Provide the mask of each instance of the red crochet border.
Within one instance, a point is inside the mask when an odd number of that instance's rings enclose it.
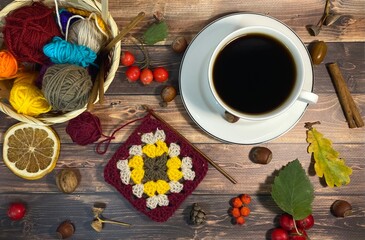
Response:
[[[143,121],[134,131],[129,137],[124,144],[119,147],[104,169],[104,177],[105,181],[115,187],[136,209],[146,215],[151,219],[157,222],[162,222],[166,221],[170,218],[180,205],[196,188],[206,175],[208,168],[208,164],[204,157],[196,151],[183,139],[176,135],[170,127],[149,115],[147,115],[143,120]],[[195,176],[194,180],[184,181],[184,189],[179,193],[172,193],[168,195],[170,205],[161,207],[159,206],[152,210],[146,207],[146,198],[138,198],[133,195],[132,190],[132,186],[123,184],[120,179],[120,172],[116,165],[119,160],[128,158],[129,154],[129,148],[133,145],[138,145],[142,144],[141,139],[142,134],[151,132],[155,132],[157,128],[164,131],[166,135],[166,139],[165,141],[168,145],[171,143],[176,143],[180,145],[180,156],[188,156],[192,158],[193,168],[195,172]]]

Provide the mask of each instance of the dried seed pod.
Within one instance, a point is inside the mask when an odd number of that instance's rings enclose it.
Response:
[[[180,53],[184,52],[187,47],[188,44],[186,39],[184,38],[186,37],[180,36],[176,38],[175,39],[172,44],[172,48],[176,53]]]
[[[332,204],[331,208],[331,212],[337,217],[346,217],[352,215],[352,207],[350,203],[344,200],[337,200]]]
[[[70,220],[65,220],[67,221],[62,222],[58,227],[56,231],[56,232],[58,239],[66,239],[70,237],[74,234],[75,230],[75,228],[73,224]]]
[[[230,123],[234,123],[238,121],[239,119],[240,118],[236,116],[226,111],[225,110],[224,116],[225,120],[229,122]]]
[[[92,210],[95,217],[99,216],[105,209],[106,208],[106,204],[105,203],[97,202],[98,203],[94,203]]]
[[[57,174],[56,179],[56,184],[60,190],[64,193],[70,193],[74,192],[79,184],[80,178],[80,174],[78,170],[77,169],[73,169],[67,168],[62,170]]]
[[[252,148],[249,154],[249,157],[253,162],[261,164],[268,164],[272,159],[272,154],[271,150],[265,147],[255,147],[253,148]]]
[[[204,210],[197,204],[199,203],[194,203],[192,209],[190,213],[190,219],[194,225],[199,225],[205,222],[206,218],[206,214]]]
[[[324,24],[325,26],[329,26],[333,24],[337,21],[342,17],[342,15],[334,13],[331,13],[333,14],[328,15],[325,20]]]
[[[94,219],[91,224],[91,226],[95,231],[100,232],[101,232],[103,228],[103,224],[100,220],[96,219]]]

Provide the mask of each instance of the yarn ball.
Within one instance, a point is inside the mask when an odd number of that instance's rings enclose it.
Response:
[[[16,74],[18,70],[18,65],[17,61],[13,55],[8,51],[4,50],[0,51],[0,78],[10,78],[15,77]]]
[[[67,24],[69,20],[73,15],[74,17],[74,14],[70,12],[65,9],[60,9],[62,10],[59,10],[60,21],[62,28],[63,33],[66,33]],[[70,20],[70,25],[77,21],[79,19],[75,18]]]
[[[5,42],[9,50],[15,57],[18,61],[33,62],[42,64],[49,60],[47,58],[43,52],[43,46],[51,40],[55,36],[60,36],[61,34],[58,26],[55,20],[53,10],[41,3],[36,2],[31,5],[21,7],[15,10],[5,18],[6,21],[3,32]]]
[[[104,34],[98,29],[94,20],[92,19],[82,19],[77,21],[70,26],[68,30],[67,41],[68,41],[75,44],[86,46],[93,50],[95,52],[99,52],[99,51],[104,44],[106,40],[106,38]]]
[[[41,90],[33,84],[37,75],[33,73],[21,73],[14,83],[14,84],[10,92],[9,101],[10,103],[17,112],[17,113],[26,115],[31,116],[37,116],[43,113],[49,112],[52,108],[48,102],[45,98]]]
[[[70,43],[66,41],[59,37],[54,37],[51,43],[46,44],[43,48],[44,54],[50,58],[51,62],[58,64],[73,64],[78,65],[83,67],[87,67],[96,60],[97,56],[96,53],[89,48],[85,46]]]
[[[102,18],[98,15],[92,13],[92,12],[75,8],[71,7],[68,7],[67,10],[68,11],[74,14],[81,15],[79,16],[87,17],[91,16],[98,25],[103,33],[107,36],[108,34],[108,29],[105,23]]]
[[[93,84],[90,76],[85,68],[76,65],[66,64],[55,64],[47,69],[43,77],[42,86],[42,90],[44,95],[49,102],[52,106],[54,110],[59,111],[65,112],[72,111],[80,109],[85,106],[88,101],[89,94]]]
[[[66,128],[66,133],[69,134],[73,142],[83,146],[89,144],[90,144],[98,140],[101,136],[102,135],[102,131],[100,121],[98,117],[94,115],[89,112],[84,112],[68,122],[68,124]]]

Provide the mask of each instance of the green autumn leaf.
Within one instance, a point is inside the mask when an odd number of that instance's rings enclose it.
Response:
[[[168,33],[168,27],[165,21],[160,21],[162,22],[154,23],[144,32],[142,40],[146,44],[152,45],[160,41],[162,41],[167,37]]]
[[[308,147],[308,153],[312,153],[315,161],[314,168],[317,176],[322,177],[324,176],[326,182],[329,187],[340,186],[350,183],[350,177],[349,177],[352,173],[352,168],[346,166],[345,161],[339,158],[339,153],[332,148],[332,142],[328,139],[324,138],[322,134],[318,132],[315,128],[311,128],[311,129],[307,131],[307,141],[310,145]]]
[[[297,220],[303,219],[312,213],[312,207],[311,207],[314,197],[314,192],[313,187],[298,159],[296,159],[285,166],[279,173],[275,178],[271,193],[272,197],[278,206],[285,212],[293,216],[294,219]]]

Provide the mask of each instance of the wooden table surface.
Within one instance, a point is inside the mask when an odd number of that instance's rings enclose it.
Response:
[[[117,133],[107,153],[101,156],[95,153],[95,145],[81,146],[74,144],[65,131],[66,123],[53,125],[61,140],[61,152],[56,168],[44,178],[32,182],[15,176],[0,160],[0,239],[55,239],[57,225],[68,218],[76,225],[76,231],[71,239],[257,239],[270,239],[270,230],[277,226],[278,217],[282,212],[276,205],[270,194],[275,171],[298,157],[315,189],[315,198],[313,203],[314,227],[307,232],[311,239],[343,239],[360,240],[365,238],[365,128],[350,129],[347,124],[333,85],[326,68],[326,63],[337,62],[353,97],[364,118],[365,112],[365,0],[331,0],[331,9],[343,16],[337,23],[325,28],[315,37],[309,35],[305,26],[317,23],[323,12],[325,0],[315,0],[293,1],[289,0],[225,1],[191,0],[179,1],[153,0],[109,0],[110,12],[120,29],[142,10],[146,13],[146,18],[131,33],[139,35],[153,20],[152,14],[157,11],[163,13],[169,26],[169,34],[166,40],[148,48],[153,64],[166,67],[170,73],[169,81],[163,84],[153,83],[147,87],[137,83],[128,83],[124,75],[125,68],[120,67],[113,82],[105,95],[105,102],[94,109],[93,113],[100,117],[104,134],[109,134],[120,125],[144,115],[141,105],[147,104],[184,136],[236,179],[238,183],[234,185],[210,165],[205,178],[193,193],[183,203],[169,220],[163,223],[154,222],[134,209],[116,190],[104,181],[103,170],[111,156],[126,139],[137,124],[132,124]],[[190,41],[210,22],[226,14],[241,11],[258,12],[277,18],[291,27],[306,45],[315,40],[324,40],[328,46],[328,53],[323,63],[314,67],[314,92],[319,95],[318,103],[309,107],[300,121],[287,133],[272,141],[256,145],[227,144],[216,140],[199,128],[189,116],[182,103],[180,95],[165,108],[159,106],[159,94],[163,86],[170,84],[178,88],[179,82],[179,69],[183,55],[172,52],[170,44],[178,36],[184,36]],[[352,168],[351,183],[343,187],[327,188],[321,179],[314,174],[310,156],[307,152],[306,132],[304,122],[321,121],[317,129],[333,142],[334,147]],[[230,198],[245,192],[252,196],[251,213],[244,226],[231,225],[231,218],[227,213]],[[62,194],[55,185],[55,174],[65,167],[78,168],[83,179],[74,194]],[[129,228],[107,224],[99,234],[89,226],[93,217],[91,209],[95,202],[103,202],[108,205],[104,212],[105,217],[134,224]],[[268,165],[258,165],[248,160],[248,153],[253,146],[265,146],[273,151],[273,159]],[[17,200],[25,201],[29,211],[23,220],[15,222],[9,220],[6,215],[7,204]],[[207,222],[199,226],[190,225],[187,220],[191,205],[196,202],[200,203],[207,213]],[[345,218],[336,218],[330,212],[330,206],[337,199],[347,200],[353,207],[353,215]],[[4,132],[17,121],[0,112],[0,150],[2,146]],[[123,44],[123,50],[136,50],[132,45]],[[0,9],[11,1],[0,0]]]

